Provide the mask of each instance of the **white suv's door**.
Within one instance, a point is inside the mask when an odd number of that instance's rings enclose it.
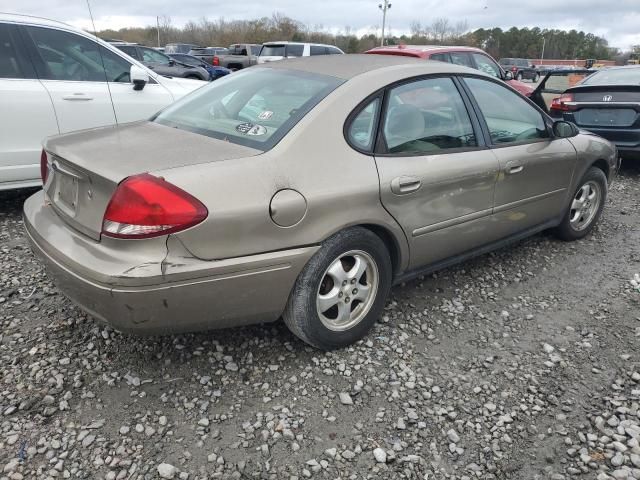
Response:
[[[25,26],[24,29],[35,45],[34,62],[39,78],[51,96],[61,132],[65,132],[117,123],[98,49],[98,44],[89,39],[77,34],[52,28],[32,26]]]
[[[59,133],[53,106],[48,93],[36,77],[32,65],[24,51],[16,25],[0,23],[0,105],[2,110],[0,116],[0,190],[38,185],[40,181],[40,163],[41,141],[45,137]]]
[[[163,85],[159,83],[151,77],[149,81],[142,90],[134,90],[130,78],[131,63],[120,55],[100,45],[102,60],[106,73],[118,123],[122,123],[146,119],[174,101],[174,95]]]

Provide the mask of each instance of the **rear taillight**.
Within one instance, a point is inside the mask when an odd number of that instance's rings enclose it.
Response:
[[[43,185],[47,183],[46,182],[48,178],[49,169],[48,160],[48,156],[44,149],[43,149],[41,153],[40,165],[41,177]]]
[[[220,64],[219,57],[217,56],[213,56],[212,61],[212,65],[215,66],[219,66]]]
[[[207,217],[208,212],[206,208],[201,202],[191,195],[161,178],[146,173],[129,177],[119,184],[108,205],[103,220],[102,232],[105,236],[130,239],[155,237],[184,230],[201,222]]]
[[[513,73],[517,72],[517,67],[515,66],[514,65],[511,69]]]
[[[551,103],[550,110],[553,110],[561,112],[570,111],[570,106],[566,104],[569,102],[573,102],[574,98],[573,94],[564,94],[559,97],[554,98]]]

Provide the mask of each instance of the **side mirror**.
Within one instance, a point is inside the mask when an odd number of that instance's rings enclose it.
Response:
[[[176,64],[175,60],[171,59],[170,59],[168,63],[169,66],[174,66]]]
[[[506,71],[504,75],[504,79],[508,81],[508,80],[512,80],[514,79],[513,74],[511,71]]]
[[[559,138],[569,138],[574,137],[579,134],[579,129],[574,123],[562,120],[553,122],[553,131],[555,136]]]
[[[149,75],[145,70],[141,68],[136,65],[132,65],[130,71],[130,78],[133,85],[133,89],[137,91],[143,90],[145,86],[149,81]]]

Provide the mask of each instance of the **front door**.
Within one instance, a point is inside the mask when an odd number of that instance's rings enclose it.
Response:
[[[25,28],[28,37],[32,40],[35,47],[32,52],[37,73],[42,83],[47,90],[53,103],[61,133],[82,129],[114,124],[116,120],[103,66],[98,49],[98,44],[78,34],[52,28],[30,26]]]
[[[382,112],[383,119],[376,161],[380,179],[381,201],[402,227],[410,244],[410,269],[431,264],[474,248],[496,239],[490,228],[495,183],[498,172],[498,161],[491,151],[484,146],[472,116],[453,80],[449,76],[411,81],[392,88],[387,94],[386,111]]]
[[[496,186],[494,212],[496,229],[506,235],[513,234],[556,220],[564,212],[569,192],[568,190],[577,160],[577,152],[569,140],[553,137],[548,121],[540,110],[501,83],[482,78],[467,77],[463,81],[468,87],[480,110],[491,142],[492,151],[499,162],[500,172]]]

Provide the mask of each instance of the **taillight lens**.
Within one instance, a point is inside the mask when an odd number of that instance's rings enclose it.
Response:
[[[553,98],[550,108],[551,110],[555,110],[561,112],[569,111],[571,107],[565,103],[569,102],[573,102],[574,98],[573,94],[564,94],[559,97]]]
[[[517,72],[517,67],[513,66],[511,70],[513,71],[511,72],[515,72],[513,73]]]
[[[126,239],[155,237],[184,230],[201,222],[207,217],[208,212],[206,208],[201,202],[191,195],[161,178],[146,173],[129,177],[119,184],[107,207],[103,221],[102,233],[106,236]]]
[[[48,156],[44,149],[43,149],[41,153],[40,165],[41,177],[43,185],[47,183],[46,182],[48,178],[49,169],[48,160]]]
[[[213,56],[212,61],[212,65],[215,66],[219,66],[220,64],[219,57],[217,56]]]

